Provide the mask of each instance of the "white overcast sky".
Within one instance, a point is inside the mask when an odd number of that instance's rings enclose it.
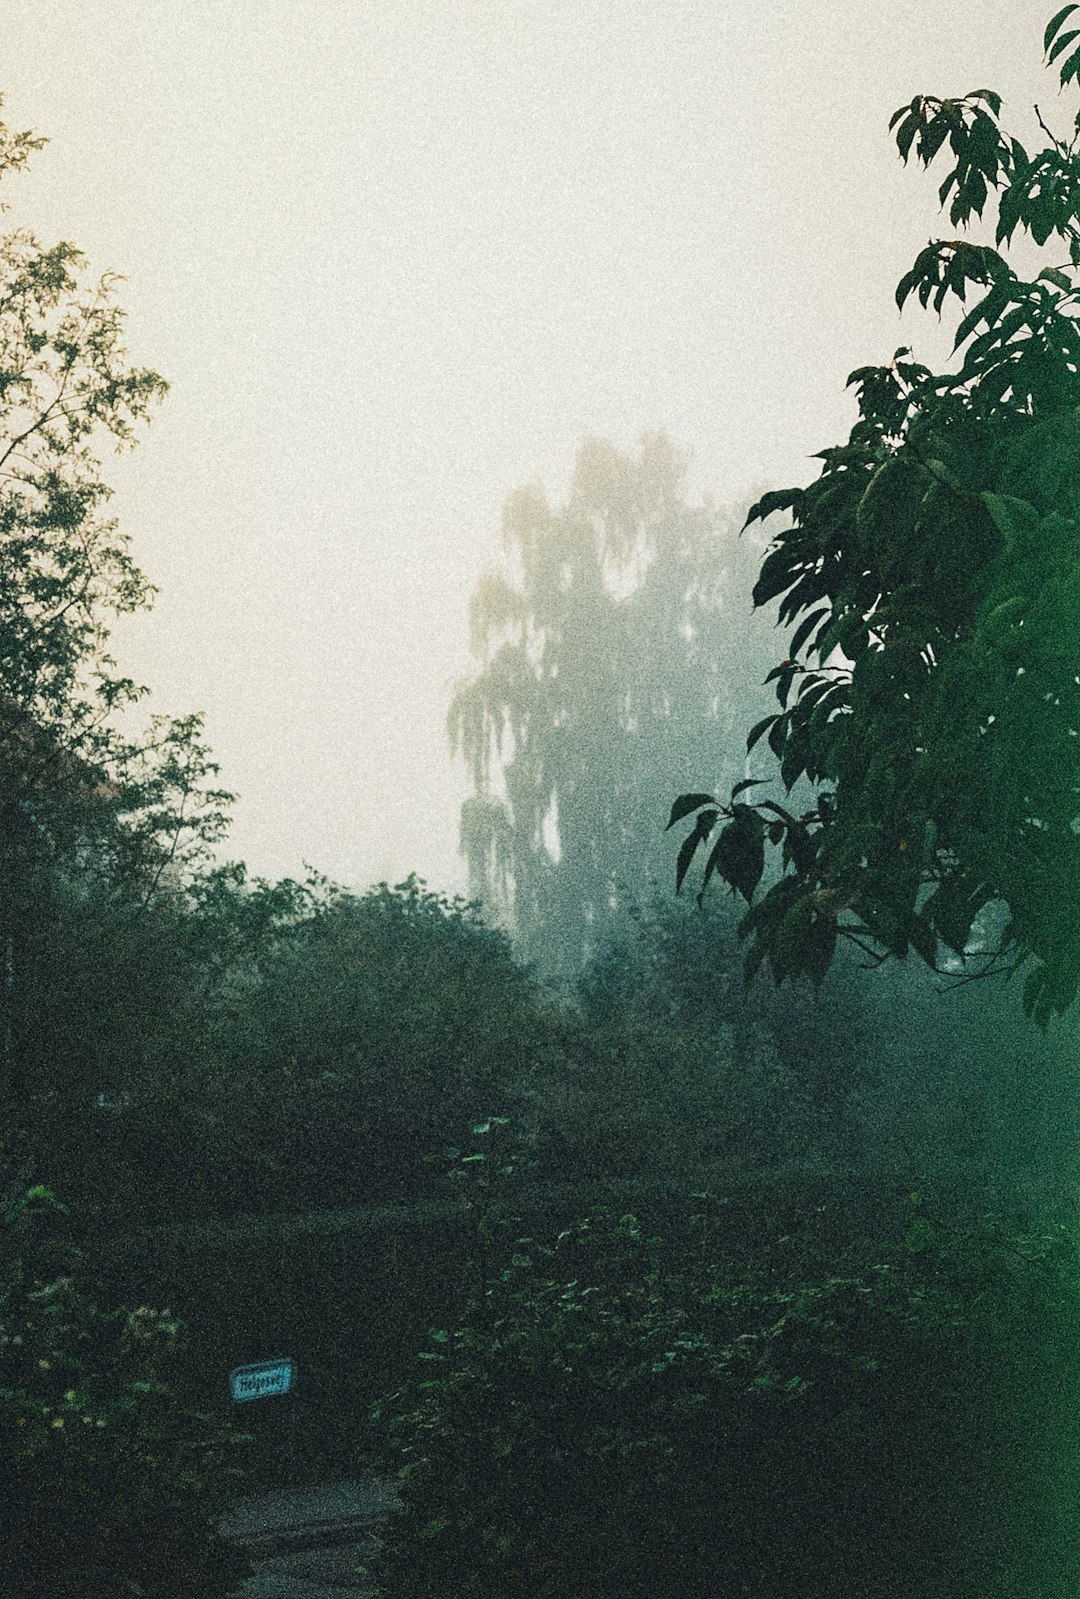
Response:
[[[124,273],[131,356],[168,377],[172,392],[135,454],[109,465],[117,512],[160,596],[154,611],[116,634],[122,665],[153,686],[160,710],[202,710],[225,783],[240,795],[230,852],[262,875],[299,874],[305,861],[354,888],[417,870],[440,890],[462,890],[456,815],[467,786],[448,758],[443,722],[455,679],[470,669],[465,609],[476,577],[498,557],[501,503],[517,485],[538,479],[557,498],[583,435],[597,432],[628,449],[643,429],[662,428],[693,453],[696,488],[736,502],[751,488],[809,482],[812,452],[845,438],[854,414],[845,376],[911,342],[924,358],[942,352],[933,316],[896,313],[893,287],[926,239],[954,232],[936,211],[937,176],[901,166],[886,129],[890,113],[917,93],[998,88],[1012,129],[1032,138],[1032,101],[1066,131],[1077,108],[1040,64],[1046,0],[384,0],[0,0],[0,82],[8,124],[49,136],[29,175],[7,185],[8,223],[80,245],[94,270]]]

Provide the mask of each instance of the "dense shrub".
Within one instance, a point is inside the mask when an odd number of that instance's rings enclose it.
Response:
[[[540,1063],[557,1043],[557,1026],[536,984],[514,959],[506,935],[485,926],[473,906],[428,891],[414,876],[393,889],[384,884],[359,897],[334,891],[307,921],[290,932],[250,986],[223,1006],[214,1031],[222,1082],[247,1085],[240,1142],[263,1156],[257,1189],[266,1208],[302,1208],[411,1198],[432,1187],[422,1156],[454,1127],[496,1101],[526,1112]]]
[[[183,1330],[167,1309],[102,1309],[77,1281],[78,1262],[56,1246],[39,1255],[41,1275],[16,1254],[12,1230],[30,1209],[52,1205],[47,1190],[35,1190],[9,1211],[0,1270],[0,1476],[3,1480],[4,1536],[0,1559],[0,1591],[26,1599],[114,1599],[141,1594],[150,1599],[209,1599],[234,1592],[247,1572],[247,1561],[223,1541],[215,1529],[241,1474],[236,1459],[243,1438],[221,1420],[177,1406],[167,1379]]]
[[[912,1182],[916,1171],[965,1190],[971,1207],[1046,1224],[1074,1211],[1078,1085],[1075,1051],[1068,1037],[1045,1038],[1023,1020],[1005,979],[958,984],[907,966],[867,971],[853,950],[837,958],[816,994],[806,985],[777,986],[760,975],[746,988],[735,903],[705,900],[702,911],[668,903],[642,909],[586,968],[544,1087],[548,1162],[571,1178],[647,1178],[679,1188],[723,1187],[735,1180],[786,1171]]]
[[[546,1092],[548,1146],[552,1162],[570,1178],[644,1177],[686,1188],[721,1182],[733,1172],[759,1172],[795,1163],[824,1170],[856,1166],[854,1096],[869,1076],[857,1010],[839,971],[821,996],[791,991],[780,993],[762,981],[745,990],[736,916],[728,905],[708,905],[702,915],[680,906],[656,904],[626,919],[622,935],[603,945],[580,976],[573,1024],[568,1024],[562,1053],[553,1061]]]
[[[910,1196],[889,1237],[863,1237],[837,1252],[815,1217],[779,1217],[767,1245],[740,1257],[647,1235],[632,1215],[596,1214],[565,1227],[552,1242],[502,1231],[482,1209],[476,1263],[481,1282],[457,1325],[433,1329],[420,1376],[377,1407],[387,1446],[372,1468],[396,1469],[403,1506],[373,1571],[382,1599],[428,1599],[459,1592],[519,1599],[796,1594],[808,1599],[846,1593],[894,1599],[1073,1599],[1078,1574],[1076,1263],[1059,1238],[1013,1238],[988,1223],[969,1230],[930,1221],[920,1196]],[[476,1147],[466,1159],[473,1170],[488,1171]]]

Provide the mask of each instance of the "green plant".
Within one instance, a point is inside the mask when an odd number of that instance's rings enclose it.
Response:
[[[812,485],[765,494],[747,521],[790,512],[791,525],[775,535],[753,591],[757,606],[779,601],[779,622],[793,629],[783,662],[771,672],[780,708],[750,729],[747,749],[767,739],[787,791],[806,779],[818,792],[810,810],[749,797],[758,780],[737,783],[725,805],[700,792],[676,800],[669,825],[695,814],[676,865],[679,884],[700,850],[705,887],[714,872],[745,899],[750,971],[767,959],[777,982],[805,975],[818,983],[832,961],[838,936],[853,940],[876,960],[913,953],[934,969],[1025,971],[1023,1007],[1042,1027],[1074,1001],[1080,982],[1080,935],[1074,909],[1080,884],[1076,647],[1080,510],[1075,467],[1080,413],[1080,115],[1066,133],[1054,133],[1039,115],[1047,146],[1030,154],[1000,123],[1001,96],[981,88],[960,97],[917,96],[891,118],[901,158],[953,163],[938,193],[954,227],[964,229],[996,200],[994,245],[954,237],[928,243],[895,291],[901,309],[912,294],[939,313],[959,300],[955,370],[935,374],[901,347],[890,362],[852,372],[860,414],[846,443],[821,451],[822,473]],[[1043,41],[1064,87],[1080,79],[1075,4],[1052,17]],[[1019,229],[1047,251],[1045,265],[1032,276],[1016,271],[1003,254]],[[758,896],[768,844],[776,848],[782,876]]]
[[[109,1599],[136,1594],[172,1599],[232,1593],[248,1570],[247,1560],[223,1542],[215,1528],[242,1476],[237,1455],[244,1439],[225,1418],[183,1410],[173,1397],[167,1377],[184,1332],[170,1312],[149,1307],[103,1309],[81,1283],[79,1258],[55,1243],[44,1250],[25,1229],[29,1219],[63,1212],[50,1191],[40,1186],[8,1208],[4,1230],[5,1255],[0,1270],[0,1455],[4,1492],[4,1539],[0,1562],[4,1590],[25,1599]],[[27,1254],[40,1256],[44,1274],[28,1265]]]
[[[402,1504],[372,1571],[381,1599],[430,1599],[453,1591],[525,1599],[787,1593],[821,1597],[842,1592],[940,1599],[1013,1594],[1000,1579],[1010,1562],[1040,1599],[1072,1599],[1076,1575],[1075,1466],[1055,1404],[1063,1382],[1077,1395],[1077,1265],[1060,1238],[1038,1242],[928,1219],[921,1196],[907,1199],[889,1236],[857,1238],[838,1250],[818,1213],[778,1216],[763,1248],[731,1253],[713,1211],[711,1248],[692,1232],[662,1240],[629,1214],[600,1210],[565,1227],[550,1241],[513,1227],[513,1161],[475,1159],[456,1152],[459,1188],[481,1172],[485,1266],[457,1324],[431,1330],[419,1378],[382,1400],[375,1413],[386,1444],[373,1469],[396,1466]],[[1003,1437],[1010,1448],[1008,1480],[998,1453]]]

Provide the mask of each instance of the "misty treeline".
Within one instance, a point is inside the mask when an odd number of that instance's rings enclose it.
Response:
[[[87,1229],[417,1198],[437,1191],[429,1156],[460,1128],[493,1111],[512,1115],[529,1140],[540,1179],[703,1188],[763,1175],[844,1174],[913,1185],[936,1179],[973,1209],[990,1202],[1045,1217],[1069,1203],[1069,1136],[1055,1088],[1065,1072],[1058,1046],[1025,1030],[993,987],[943,997],[919,977],[838,969],[818,993],[745,984],[734,903],[675,904],[661,874],[671,864],[661,828],[673,770],[716,784],[742,775],[745,728],[777,644],[772,618],[752,619],[749,593],[761,554],[737,534],[739,517],[686,501],[686,464],[669,440],[651,435],[632,456],[594,439],[582,445],[566,506],[554,513],[534,489],[512,496],[504,522],[518,577],[482,580],[471,617],[484,669],[454,700],[450,729],[469,756],[480,793],[464,807],[463,842],[481,901],[491,892],[514,938],[475,904],[444,898],[416,880],[355,894],[319,878],[268,884],[214,858],[228,813],[194,720],[154,724],[147,741],[126,743],[101,713],[120,697],[104,657],[106,610],[147,591],[115,529],[77,526],[79,548],[98,537],[127,586],[84,593],[86,622],[58,588],[55,619],[32,630],[6,710],[4,1081],[7,1172],[57,1187]],[[36,509],[43,562],[73,536],[53,485]]]

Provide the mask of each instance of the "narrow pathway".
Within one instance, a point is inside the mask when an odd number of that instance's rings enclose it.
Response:
[[[239,1591],[235,1599],[369,1599],[370,1592],[356,1573],[357,1562],[369,1556],[375,1546],[375,1534],[394,1504],[393,1492],[378,1482],[349,1480],[293,1490],[281,1490],[242,1498],[221,1527],[226,1537],[244,1548],[254,1562],[255,1572]]]

